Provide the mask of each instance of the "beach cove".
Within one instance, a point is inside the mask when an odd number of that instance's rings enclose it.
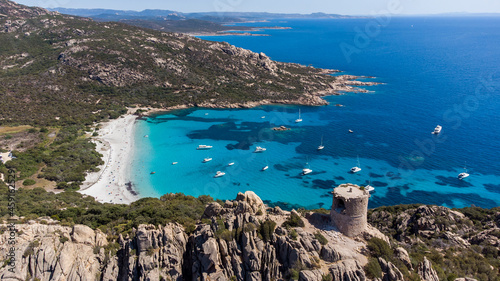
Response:
[[[99,135],[93,139],[96,146],[96,150],[103,155],[104,165],[97,167],[101,170],[97,172],[88,174],[85,181],[80,189],[80,193],[95,197],[97,201],[105,203],[123,203],[128,204],[140,198],[134,190],[126,185],[130,182],[129,173],[133,159],[134,139],[134,127],[137,117],[136,115],[128,114],[117,119],[106,122],[101,124],[102,127],[97,131]]]

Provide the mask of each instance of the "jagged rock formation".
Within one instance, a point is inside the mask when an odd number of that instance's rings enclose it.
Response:
[[[403,281],[404,277],[400,270],[392,263],[387,261],[382,258],[379,258],[379,263],[381,267],[384,274],[384,275],[382,279],[384,281]]]
[[[239,193],[235,201],[227,201],[224,206],[215,207],[213,203],[207,206],[205,216],[212,222],[208,224],[199,224],[192,235],[187,235],[181,225],[173,223],[163,226],[141,225],[130,234],[124,237],[120,234],[116,242],[109,242],[101,231],[81,225],[70,227],[61,226],[55,221],[44,217],[48,224],[42,224],[32,221],[17,226],[19,231],[16,248],[16,264],[14,272],[9,271],[9,265],[0,269],[0,279],[5,280],[85,280],[202,280],[277,280],[288,279],[292,271],[296,269],[301,280],[321,280],[324,275],[341,276],[342,280],[347,280],[345,276],[356,278],[351,280],[366,280],[362,266],[366,259],[356,250],[364,245],[346,237],[335,231],[316,228],[303,219],[307,226],[287,229],[278,226],[289,217],[289,212],[279,211],[277,215],[273,212],[267,213],[261,199],[254,192]],[[8,252],[8,231],[0,236],[0,250],[2,254]],[[316,232],[322,233],[329,241],[323,246],[315,237]],[[268,228],[272,221],[278,222],[277,228],[273,231]]]
[[[119,234],[117,239],[109,240],[103,232],[82,225],[62,226],[58,222],[46,217],[16,225],[17,231],[13,258],[0,260],[4,265],[0,270],[0,280],[106,280],[279,280],[288,280],[292,279],[316,281],[328,279],[335,281],[369,281],[364,267],[367,263],[366,233],[352,239],[333,229],[327,215],[309,213],[304,217],[295,211],[287,212],[277,208],[266,208],[262,201],[255,193],[249,191],[238,195],[235,201],[226,201],[223,206],[216,202],[206,205],[203,222],[198,224],[192,233],[187,234],[181,224],[169,223],[163,226],[142,225],[126,234]],[[416,269],[412,269],[410,256],[404,248],[395,248],[393,260],[378,257],[378,261],[383,275],[374,276],[374,280],[394,281],[407,280],[407,276],[398,268],[397,263],[403,263],[410,272],[426,281],[438,281],[439,277],[429,260],[425,256]],[[8,240],[13,235],[4,223],[0,228],[0,256],[6,258],[11,251]],[[304,227],[282,227],[283,222],[296,215],[304,222]],[[371,237],[384,236],[370,228]],[[475,281],[471,277],[462,280]]]
[[[500,213],[498,208],[488,209],[483,209],[475,207],[452,210],[442,206],[410,205],[383,207],[370,211],[368,218],[369,223],[393,239],[399,247],[394,250],[395,257],[399,260],[410,270],[416,271],[422,280],[441,280],[443,276],[438,276],[438,271],[432,268],[431,262],[425,257],[414,269],[409,258],[408,251],[416,252],[421,255],[434,251],[434,257],[433,262],[440,262],[443,270],[444,266],[456,275],[477,276],[484,280],[493,280],[499,273],[496,261],[500,248],[499,240],[500,234]],[[416,250],[426,248],[432,250]]]
[[[425,257],[424,256],[424,260],[418,266],[418,274],[420,277],[422,281],[439,281],[439,278],[435,270],[433,269],[431,264],[429,260]]]

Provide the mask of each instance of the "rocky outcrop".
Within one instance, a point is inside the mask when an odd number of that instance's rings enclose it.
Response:
[[[420,277],[422,281],[439,281],[439,278],[436,272],[432,267],[431,263],[425,256],[424,259],[418,266],[418,274]]]
[[[379,258],[378,260],[384,275],[382,280],[385,281],[404,281],[404,277],[400,270],[392,263],[387,261],[382,258]]]
[[[322,271],[320,270],[304,270],[299,273],[299,281],[322,281],[323,275]]]
[[[395,257],[404,263],[406,267],[410,270],[413,270],[413,267],[408,253],[404,248],[398,247],[394,250]]]
[[[211,203],[207,205],[203,216],[212,222],[208,224],[199,223],[191,235],[187,235],[180,224],[170,223],[164,226],[140,225],[124,237],[120,234],[116,241],[108,241],[104,233],[83,225],[75,225],[71,227],[60,226],[58,222],[45,218],[47,225],[32,221],[17,226],[20,233],[15,258],[16,262],[15,271],[10,273],[8,265],[0,269],[0,277],[4,280],[32,280],[36,278],[41,281],[64,280],[228,280],[282,280],[289,279],[291,270],[300,270],[299,275],[300,280],[322,280],[323,276],[330,274],[336,280],[366,280],[360,261],[362,257],[353,249],[362,244],[343,236],[336,231],[316,229],[304,219],[307,227],[284,228],[274,223],[286,220],[291,214],[278,208],[269,209],[268,213],[262,201],[254,192],[239,193],[236,200],[225,202],[223,207],[218,203]],[[0,235],[0,254],[9,252],[7,244],[8,232]],[[322,245],[315,236],[320,231],[329,243]]]
[[[346,260],[333,265],[328,269],[333,277],[333,280],[338,281],[362,281],[366,280],[365,274],[361,266],[357,260]]]

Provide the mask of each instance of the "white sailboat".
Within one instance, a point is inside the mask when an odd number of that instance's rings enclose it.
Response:
[[[295,120],[295,123],[298,123],[303,121],[301,118],[301,111],[299,108],[299,118]]]
[[[465,172],[463,172],[458,175],[458,179],[461,180],[470,176],[469,175],[467,172],[466,164],[465,162],[464,168]]]
[[[321,142],[320,147],[319,145],[317,149],[320,150],[324,149],[323,140],[323,135],[321,138]]]
[[[307,168],[305,168],[302,170],[302,174],[305,175],[306,175],[312,172],[312,170],[310,168],[309,163],[305,163],[307,164]]]
[[[197,148],[197,150],[208,150],[212,148],[213,148],[213,146],[207,145],[199,145]]]
[[[359,159],[359,155],[357,158],[357,166],[351,168],[350,171],[352,173],[356,173],[360,171],[361,171]]]

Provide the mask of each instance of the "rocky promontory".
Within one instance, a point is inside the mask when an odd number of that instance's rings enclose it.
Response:
[[[238,193],[236,200],[221,203],[213,202],[208,204],[200,221],[191,232],[187,233],[183,226],[177,223],[162,225],[142,225],[128,233],[117,233],[116,237],[106,236],[102,231],[82,225],[63,226],[57,221],[47,218],[41,218],[16,225],[16,235],[15,256],[4,260],[4,265],[0,270],[0,279],[5,280],[225,280],[349,280],[408,280],[409,276],[418,276],[423,280],[440,280],[430,261],[425,257],[416,266],[412,266],[414,261],[404,248],[394,249],[394,257],[379,257],[376,264],[380,271],[378,276],[372,276],[373,240],[386,243],[391,240],[370,225],[362,235],[352,238],[342,235],[330,222],[329,215],[310,212],[283,211],[278,207],[268,208],[254,192]],[[7,257],[10,250],[8,243],[11,233],[4,223],[0,243],[1,257]],[[10,266],[13,258],[16,265]]]

